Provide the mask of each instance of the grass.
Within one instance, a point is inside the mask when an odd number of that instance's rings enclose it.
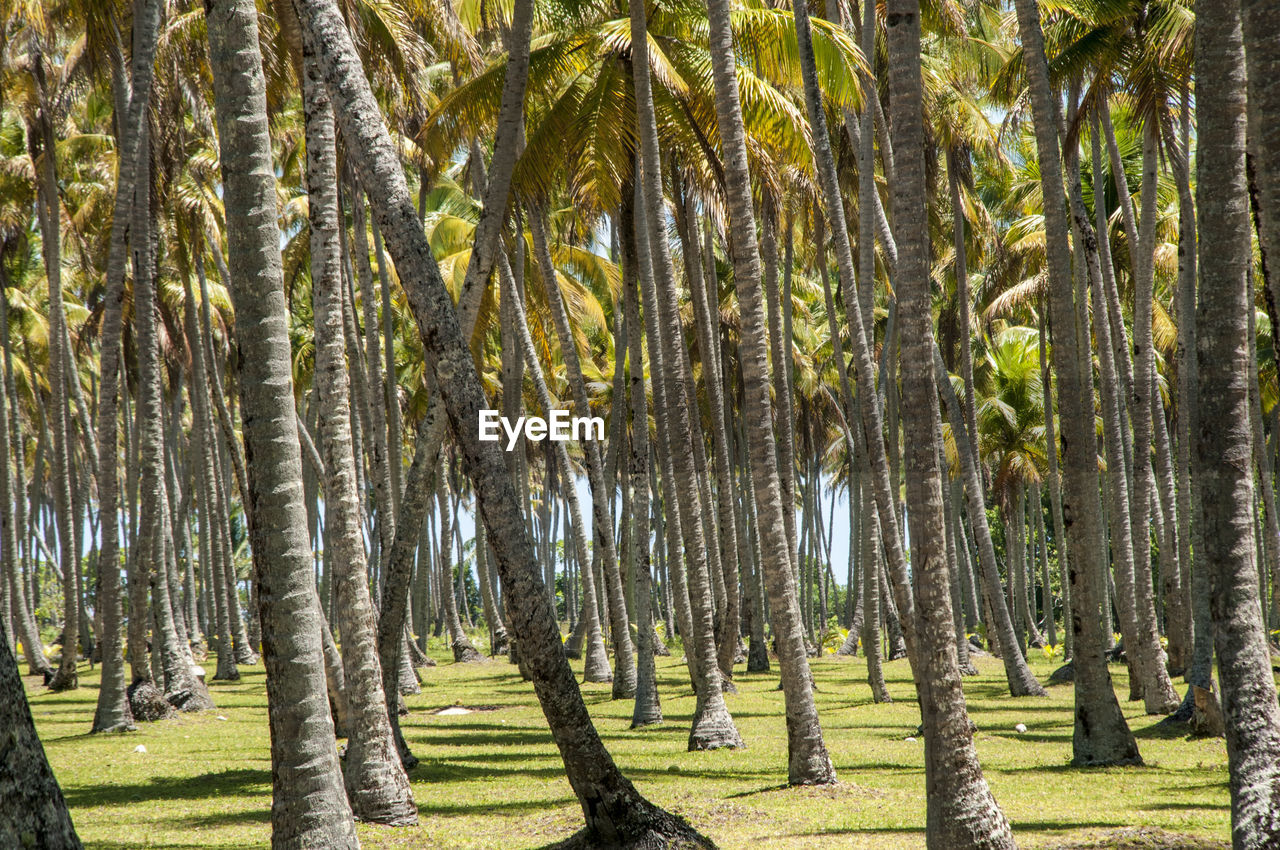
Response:
[[[861,659],[822,658],[813,664],[824,733],[842,783],[829,789],[785,789],[786,744],[777,674],[739,674],[729,705],[747,745],[746,750],[690,753],[684,749],[695,701],[680,657],[657,659],[664,726],[630,732],[630,701],[612,702],[608,685],[582,686],[597,728],[623,770],[651,800],[683,815],[723,847],[852,847],[885,850],[924,846],[923,740],[909,741],[920,718],[906,661],[885,665],[894,704],[872,704]],[[243,668],[240,683],[211,683],[216,710],[148,725],[133,735],[89,736],[98,672],[81,668],[80,690],[55,695],[26,680],[35,722],[87,848],[236,848],[268,845],[271,772],[263,669]],[[980,676],[966,679],[965,688],[984,772],[1023,847],[1220,847],[1231,832],[1225,743],[1168,734],[1131,702],[1124,667],[1112,666],[1116,687],[1147,766],[1085,770],[1070,768],[1072,686],[1053,686],[1049,698],[1009,698],[999,660],[979,657]],[[422,694],[410,697],[404,732],[421,764],[410,774],[421,823],[409,830],[360,825],[364,848],[518,848],[544,846],[579,829],[582,818],[532,690],[504,660],[468,666],[448,663],[443,645],[431,647],[440,666],[425,670]],[[490,709],[452,716],[431,713],[453,704]],[[1031,663],[1043,682],[1055,663],[1037,655]]]

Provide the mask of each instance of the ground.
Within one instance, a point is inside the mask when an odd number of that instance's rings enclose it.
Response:
[[[822,724],[841,785],[817,789],[787,789],[783,699],[774,674],[737,674],[738,690],[727,701],[748,748],[739,751],[685,752],[694,699],[679,652],[657,661],[665,725],[630,732],[631,702],[611,700],[609,685],[582,686],[597,728],[624,771],[651,800],[683,815],[723,848],[911,848],[924,846],[923,741],[914,737],[919,718],[906,660],[886,664],[893,705],[872,704],[862,660],[826,656],[813,664]],[[33,714],[81,837],[89,850],[265,847],[269,840],[270,766],[263,669],[243,668],[240,683],[210,683],[216,710],[152,724],[130,735],[89,736],[99,676],[82,665],[79,690],[55,695],[27,679]],[[1071,769],[1072,685],[1052,686],[1048,698],[1009,698],[999,660],[976,658],[981,675],[964,681],[984,771],[1023,848],[1226,848],[1230,819],[1225,747],[1222,739],[1191,740],[1157,726],[1138,703],[1123,701],[1129,689],[1123,665],[1112,666],[1116,687],[1147,764],[1144,768]],[[408,698],[410,713],[401,723],[420,764],[410,775],[422,821],[412,829],[360,825],[363,848],[534,848],[569,836],[582,819],[530,685],[503,658],[483,664],[452,664],[443,645],[430,647],[440,666],[424,669],[422,694]],[[1057,663],[1033,652],[1033,667],[1043,682]],[[471,713],[438,711],[467,706]]]

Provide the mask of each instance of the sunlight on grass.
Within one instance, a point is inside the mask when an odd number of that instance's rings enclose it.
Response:
[[[582,686],[597,727],[626,774],[654,801],[684,815],[723,847],[923,847],[923,741],[906,741],[920,723],[907,663],[886,664],[893,705],[871,704],[862,660],[827,657],[813,662],[822,722],[842,785],[821,789],[784,789],[786,753],[782,697],[775,674],[739,675],[729,704],[747,745],[746,750],[687,753],[684,746],[695,701],[680,657],[658,659],[664,726],[629,732],[630,701],[612,702],[608,684]],[[243,667],[240,683],[210,683],[217,710],[149,725],[132,735],[89,736],[99,674],[82,668],[80,690],[54,695],[27,679],[37,725],[86,848],[234,848],[268,844],[271,774],[263,670]],[[1222,741],[1166,736],[1136,703],[1122,702],[1148,766],[1084,771],[1066,767],[1071,755],[1071,686],[1053,686],[1049,699],[1007,697],[1000,661],[979,657],[980,676],[965,681],[984,772],[1024,848],[1097,840],[1123,827],[1150,826],[1187,836],[1183,847],[1214,846],[1230,834],[1225,746]],[[431,647],[441,666],[424,670],[423,692],[407,699],[411,712],[401,722],[421,765],[410,773],[422,821],[413,829],[361,826],[363,847],[516,848],[542,846],[577,830],[582,819],[531,688],[504,659],[476,666],[449,664],[444,646]],[[1031,663],[1043,682],[1055,663],[1033,652]],[[455,704],[481,709],[468,714],[440,715],[430,713]],[[1129,691],[1124,667],[1111,668],[1121,698]]]

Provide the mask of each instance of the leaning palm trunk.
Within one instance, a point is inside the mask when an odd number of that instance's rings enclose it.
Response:
[[[1084,765],[1140,762],[1137,746],[1117,702],[1104,655],[1107,637],[1102,614],[1102,589],[1097,578],[1104,550],[1100,516],[1096,439],[1091,382],[1086,382],[1080,368],[1081,354],[1087,350],[1077,331],[1061,160],[1058,137],[1059,109],[1051,88],[1038,7],[1033,0],[1016,0],[1015,7],[1025,56],[1044,201],[1051,318],[1054,334],[1053,361],[1058,378],[1064,476],[1063,515],[1071,520],[1065,527],[1070,567],[1071,616],[1075,657],[1075,723],[1073,737],[1073,762]]]
[[[291,359],[263,70],[259,50],[257,10],[252,0],[229,0],[206,11],[227,220],[231,288],[242,371],[240,385],[246,454],[253,459],[245,494],[250,512],[250,536],[257,574],[272,742],[273,804],[273,846],[281,849],[308,846],[353,850],[359,846],[341,777],[327,697],[322,649],[322,617],[315,589],[302,496],[302,473],[291,377]]]
[[[1232,802],[1233,847],[1243,850],[1262,850],[1280,845],[1280,713],[1259,597],[1258,569],[1254,559],[1253,480],[1249,463],[1250,443],[1247,317],[1253,306],[1247,296],[1251,262],[1250,225],[1246,200],[1245,145],[1245,70],[1239,5],[1217,0],[1197,1],[1195,60],[1197,83],[1199,254],[1201,281],[1197,323],[1199,417],[1195,458],[1202,499],[1203,560],[1210,587],[1210,604],[1225,716]]]
[[[894,108],[893,137],[897,181],[893,186],[893,212],[899,251],[897,290],[900,309],[906,461],[906,493],[913,554],[913,577],[921,614],[916,624],[916,652],[913,663],[925,734],[927,813],[926,839],[930,848],[1014,848],[1012,830],[988,788],[977,758],[960,681],[951,603],[941,471],[935,425],[939,418],[931,321],[926,209],[918,200],[925,195],[925,160],[918,0],[889,0],[887,22],[890,92]],[[810,97],[811,115],[818,104]]]
[[[595,731],[562,648],[557,622],[541,583],[535,554],[506,464],[498,447],[479,441],[474,425],[485,402],[468,349],[454,317],[453,305],[414,209],[398,158],[349,34],[335,5],[329,0],[294,0],[306,42],[314,49],[331,96],[344,140],[364,183],[385,190],[375,194],[373,212],[406,289],[432,368],[473,484],[502,581],[523,668],[530,675],[587,822],[580,844],[632,844],[682,841],[691,846],[710,845],[688,825],[645,800],[618,769]]]
[[[0,727],[5,730],[4,766],[0,773],[0,847],[37,847],[43,850],[79,850],[82,846],[74,828],[64,797],[51,769],[38,736],[11,645],[6,623],[0,619]]]
[[[344,765],[345,786],[354,814],[362,820],[393,825],[410,825],[417,822],[417,811],[392,733],[376,647],[373,607],[369,592],[351,442],[342,307],[342,278],[338,242],[337,163],[333,117],[328,95],[311,56],[304,55],[302,68],[307,145],[307,180],[315,349],[315,392],[319,415],[320,447],[325,469],[326,568],[333,573],[348,707],[348,745]]]

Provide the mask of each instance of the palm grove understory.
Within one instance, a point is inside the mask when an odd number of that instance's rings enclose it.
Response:
[[[713,846],[696,828],[647,801],[612,760],[590,719],[568,658],[634,706],[633,727],[663,722],[652,657],[678,640],[697,699],[689,750],[747,746],[732,720],[734,669],[779,670],[791,786],[834,783],[807,660],[819,652],[865,653],[871,695],[887,700],[881,658],[908,658],[921,709],[930,848],[1013,848],[1015,832],[982,778],[961,684],[977,652],[1000,657],[1014,698],[1044,695],[1025,659],[1032,650],[1062,659],[1075,684],[1074,766],[1141,764],[1106,665],[1121,657],[1145,711],[1227,736],[1235,847],[1280,847],[1280,716],[1270,654],[1280,621],[1276,271],[1280,259],[1280,8],[1266,0],[1151,0],[802,2],[459,2],[334,0],[6,0],[0,32],[0,611],[1,845],[80,846],[23,698],[18,659],[51,690],[75,689],[80,662],[103,668],[93,732],[126,732],[175,713],[215,707],[204,679],[237,680],[239,666],[265,661],[272,736],[274,845],[357,848],[354,818],[402,826],[418,818],[407,774],[417,762],[398,728],[402,696],[419,688],[427,634],[446,635],[457,664],[504,653],[532,683],[584,814],[581,846]],[[478,438],[482,409],[514,419],[562,409],[607,420],[604,441],[495,443]],[[832,557],[847,532],[847,564]]]

